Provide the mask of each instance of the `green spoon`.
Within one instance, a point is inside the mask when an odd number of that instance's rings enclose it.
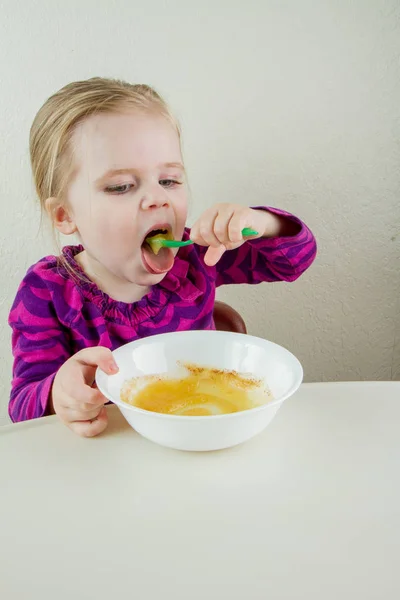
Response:
[[[164,237],[162,233],[151,238],[148,238],[146,241],[151,248],[154,254],[158,254],[159,250],[163,247],[172,248],[178,248],[195,244],[192,240],[183,241],[175,240],[169,240]],[[255,236],[258,235],[258,232],[250,228],[243,228],[242,233],[243,237]]]

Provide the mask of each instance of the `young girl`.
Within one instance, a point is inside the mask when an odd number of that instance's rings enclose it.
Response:
[[[36,116],[30,132],[30,156],[36,188],[42,207],[49,215],[55,228],[65,235],[77,233],[82,245],[65,247],[60,257],[47,256],[29,269],[19,289],[10,314],[14,363],[9,413],[13,421],[21,421],[55,413],[75,432],[84,436],[95,436],[105,429],[107,422],[104,397],[93,385],[96,366],[111,374],[118,370],[110,351],[137,338],[172,331],[214,328],[213,313],[216,286],[227,284],[294,281],[310,266],[317,252],[313,234],[299,219],[285,212],[270,208],[250,208],[228,203],[219,204],[204,212],[191,231],[185,228],[188,192],[181,150],[179,129],[166,104],[151,87],[100,78],[69,84],[47,100]],[[197,244],[175,251],[164,247],[156,256],[144,239],[159,229],[175,239],[192,239]],[[243,240],[242,231],[247,226],[259,233],[250,240]]]

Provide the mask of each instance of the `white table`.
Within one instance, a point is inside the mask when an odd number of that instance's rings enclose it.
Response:
[[[307,384],[284,405],[266,432],[243,446],[226,451],[206,454],[180,453],[151,444],[130,429],[114,406],[109,410],[111,424],[106,435],[89,440],[76,437],[53,417],[0,429],[0,596],[6,600],[41,600],[133,598],[139,600],[217,600],[294,600],[387,600],[400,598],[400,382],[379,383]]]

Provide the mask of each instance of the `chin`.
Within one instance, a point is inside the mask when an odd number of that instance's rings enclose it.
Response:
[[[132,281],[130,278],[131,282],[137,285],[145,287],[150,287],[156,285],[162,281],[166,277],[167,273],[157,274],[153,274],[146,272],[138,274]]]

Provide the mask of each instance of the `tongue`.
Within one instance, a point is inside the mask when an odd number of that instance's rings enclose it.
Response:
[[[153,274],[162,274],[168,272],[172,268],[174,261],[174,254],[170,248],[161,248],[157,255],[145,244],[142,248],[142,257],[144,265],[147,271]]]

